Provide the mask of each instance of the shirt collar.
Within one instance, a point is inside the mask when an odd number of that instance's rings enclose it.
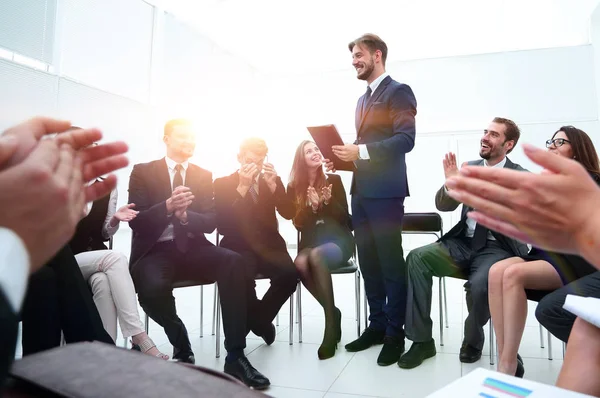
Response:
[[[175,171],[175,168],[178,163],[168,157],[165,157],[166,163],[170,171]],[[183,168],[186,172],[189,165],[189,162],[186,160],[185,162],[181,163],[181,164]]]
[[[492,167],[499,168],[503,168],[505,165],[507,161],[507,157],[504,157],[503,160],[496,164],[497,165],[491,166]],[[489,167],[491,167],[488,165],[487,160],[484,160],[484,166]]]
[[[376,90],[380,84],[389,74],[386,72],[385,72],[382,74],[370,84],[369,83],[369,87],[371,88],[371,93],[373,94]]]

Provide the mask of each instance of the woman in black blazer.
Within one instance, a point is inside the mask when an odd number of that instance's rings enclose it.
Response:
[[[319,359],[326,359],[333,356],[341,337],[341,312],[335,305],[330,271],[345,265],[353,253],[355,244],[352,232],[351,220],[348,210],[347,196],[340,177],[333,174],[325,174],[322,167],[323,159],[318,147],[312,141],[303,141],[297,148],[288,186],[287,193],[295,204],[296,210],[293,220],[295,226],[301,235],[295,264],[304,285],[323,307],[325,315],[325,328],[323,341],[318,350]]]

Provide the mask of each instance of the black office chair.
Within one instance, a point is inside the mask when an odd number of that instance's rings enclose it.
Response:
[[[403,218],[402,227],[402,234],[428,235],[432,235],[439,239],[443,236],[443,221],[440,215],[434,212],[430,212],[428,213],[406,213]],[[439,306],[440,342],[440,346],[444,346],[443,334],[444,314],[445,312],[445,325],[448,329],[448,315],[445,277],[439,277]]]

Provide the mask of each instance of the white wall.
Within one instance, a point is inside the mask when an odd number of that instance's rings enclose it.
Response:
[[[170,117],[190,117],[196,122],[199,134],[198,149],[193,161],[213,171],[216,177],[232,173],[236,167],[235,153],[242,138],[255,135],[265,138],[270,148],[269,158],[286,182],[296,145],[308,135],[305,126],[334,122],[348,142],[354,139],[354,111],[357,99],[365,90],[364,83],[356,79],[348,53],[348,69],[338,72],[291,78],[272,78],[262,75],[245,63],[217,46],[209,39],[172,17],[140,0],[95,2],[91,0],[57,0],[57,30],[53,73],[41,72],[0,59],[0,129],[36,114],[69,118],[77,125],[102,127],[108,139],[125,139],[131,146],[131,164],[153,160],[163,155],[162,124]],[[584,46],[423,60],[389,64],[387,69],[393,77],[412,86],[418,101],[416,148],[408,155],[408,172],[412,196],[406,202],[406,211],[434,211],[433,194],[443,182],[441,159],[448,150],[456,151],[460,162],[477,158],[479,135],[494,116],[510,117],[522,127],[522,140],[540,145],[561,125],[572,124],[587,131],[600,149],[599,103],[597,97],[599,44]],[[129,168],[119,173],[120,204],[126,203]],[[537,170],[517,148],[511,158],[529,169]],[[291,223],[281,223],[282,230],[288,241],[296,240]],[[592,39],[600,44],[598,10],[593,20]],[[445,213],[445,224],[450,227],[456,219]],[[348,189],[350,185],[349,173],[342,173]]]
[[[411,197],[405,201],[406,212],[435,211],[434,194],[443,182],[442,158],[447,151],[456,151],[459,162],[478,158],[479,140],[482,132],[494,116],[511,118],[520,125],[522,132],[521,141],[543,146],[546,139],[562,125],[572,124],[586,131],[600,150],[600,124],[598,120],[598,102],[596,98],[593,46],[572,47],[434,59],[389,64],[386,68],[394,79],[412,85],[418,104],[416,147],[407,157]],[[291,79],[276,79],[270,88],[277,112],[289,121],[282,136],[289,142],[296,142],[309,137],[304,126],[319,124],[334,123],[348,143],[355,139],[354,111],[358,97],[364,93],[365,83],[356,79],[354,70],[349,68],[345,71]],[[510,156],[512,160],[533,171],[540,169],[527,160],[518,147]],[[453,218],[449,213],[443,215],[446,226],[451,226],[458,220],[456,211]],[[347,188],[350,183],[349,173],[343,173]],[[288,143],[287,151],[291,157],[293,149]]]

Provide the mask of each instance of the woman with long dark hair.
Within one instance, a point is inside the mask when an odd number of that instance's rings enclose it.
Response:
[[[296,214],[292,221],[301,235],[298,249],[299,253],[294,262],[304,285],[321,305],[325,315],[325,328],[323,341],[318,350],[318,358],[325,359],[332,357],[341,338],[341,312],[335,305],[330,271],[345,265],[354,252],[354,240],[351,230],[351,219],[349,214],[346,194],[341,179],[338,175],[323,173],[323,157],[315,143],[310,141],[303,141],[297,148],[290,176],[287,193],[296,205]]]
[[[527,313],[527,298],[525,289],[552,291],[593,272],[595,268],[588,263],[581,257],[548,252],[534,247],[527,256],[505,259],[493,265],[489,273],[489,302],[491,316],[496,334],[499,358],[497,371],[522,377],[524,373],[523,363],[518,358],[517,353],[524,330]],[[558,155],[573,159],[581,163],[600,186],[600,169],[598,155],[590,138],[585,132],[572,126],[562,126],[546,143],[548,150]]]

